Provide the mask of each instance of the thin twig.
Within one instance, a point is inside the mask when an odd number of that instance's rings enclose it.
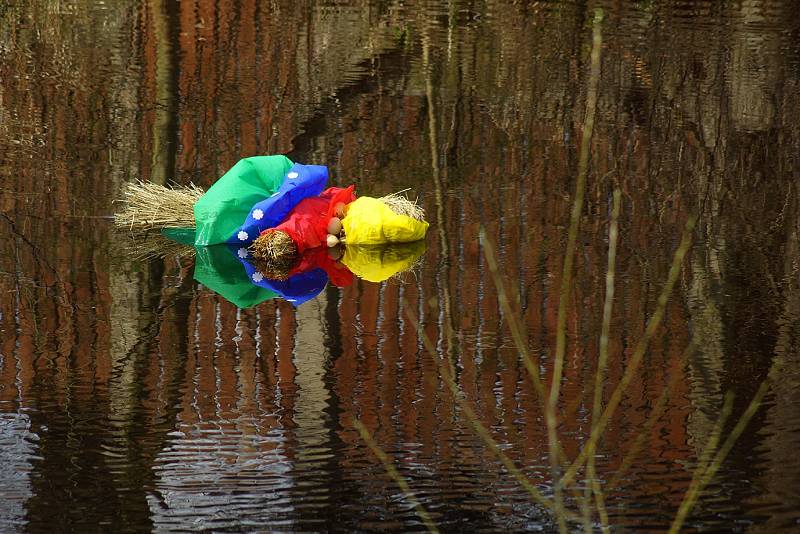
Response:
[[[587,454],[591,447],[596,447],[596,443],[610,421],[616,409],[621,402],[623,393],[627,388],[634,376],[663,317],[669,297],[677,280],[683,260],[690,247],[692,240],[692,234],[696,221],[696,216],[691,216],[686,223],[681,241],[674,255],[666,282],[658,298],[654,312],[648,322],[643,336],[638,340],[633,353],[626,367],[622,378],[615,388],[603,413],[590,435],[589,439],[582,449],[579,455],[563,476],[559,484],[565,487],[573,480],[578,470],[586,460]]]
[[[761,385],[746,409],[710,463],[703,471],[699,478],[694,477],[669,530],[670,534],[679,532],[695,503],[700,493],[713,478],[730,451],[758,409],[770,386],[766,379]]]
[[[585,118],[581,143],[575,196],[571,212],[570,223],[563,267],[556,330],[556,347],[549,398],[546,407],[546,421],[550,454],[550,462],[554,480],[558,477],[558,454],[557,417],[556,413],[566,350],[566,325],[575,251],[585,192],[585,186],[589,168],[590,150],[595,117],[600,71],[600,54],[602,42],[601,23],[603,16],[603,9],[597,8],[594,13],[593,34],[589,81],[587,93]],[[555,483],[555,505],[558,510],[562,507],[561,484]],[[566,524],[559,520],[559,532],[566,533]]]
[[[382,463],[387,473],[402,491],[406,500],[414,506],[416,512],[425,525],[429,532],[439,533],[439,531],[430,516],[413,493],[405,479],[400,474],[395,467],[391,459],[375,441],[367,428],[359,420],[354,419],[352,423],[354,427],[373,453]]]
[[[520,323],[518,316],[512,309],[498,265],[497,258],[493,243],[486,236],[485,228],[481,226],[479,233],[479,241],[484,251],[485,257],[497,291],[500,304],[512,335],[512,339],[534,386],[535,390],[541,401],[543,410],[546,414],[546,404],[547,398],[537,363],[533,361],[528,349],[523,327]],[[559,443],[558,454],[560,461],[566,464],[568,460]]]
[[[484,443],[535,502],[557,513],[563,513],[565,519],[576,520],[575,516],[564,510],[558,511],[554,509],[554,504],[549,498],[542,494],[521,470],[517,468],[513,460],[507,455],[503,451],[494,439],[489,431],[479,420],[473,409],[465,400],[463,392],[453,378],[453,372],[438,354],[434,345],[422,328],[416,315],[408,302],[404,301],[403,308],[408,319],[420,336],[427,351],[438,365],[440,374],[462,412],[467,420]]]
[[[544,401],[546,397],[538,366],[533,360],[528,350],[527,341],[523,333],[523,329],[519,322],[517,314],[512,310],[499,269],[493,243],[486,236],[485,228],[481,226],[479,233],[479,242],[483,250],[491,274],[493,278],[504,317],[508,324],[516,349],[522,357],[523,362],[533,384],[534,388],[540,399]]]
[[[592,410],[592,427],[595,427],[601,414],[603,386],[608,357],[608,343],[615,287],[615,264],[618,234],[618,221],[621,205],[621,189],[615,189],[613,196],[613,203],[609,233],[609,245],[606,274],[606,288],[604,302],[597,368],[595,374],[595,380]],[[596,446],[591,446],[587,453],[587,477],[590,482],[586,490],[587,495],[593,492],[595,496],[596,505],[601,524],[602,531],[607,532],[609,528],[603,493],[597,478],[595,460]]]
[[[669,394],[682,377],[682,373],[676,372],[670,377],[666,387],[663,389],[652,410],[645,425],[637,435],[623,458],[623,460],[606,486],[610,488],[616,488],[620,480],[625,474],[632,464],[640,449],[644,440],[651,432],[656,423],[660,418],[664,411]],[[694,337],[684,351],[679,361],[680,365],[678,367],[682,369],[685,363],[696,347],[697,343]]]

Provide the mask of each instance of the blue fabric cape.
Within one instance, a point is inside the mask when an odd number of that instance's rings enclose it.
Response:
[[[274,227],[284,221],[294,207],[302,200],[306,198],[320,195],[324,191],[328,178],[328,169],[324,166],[299,164],[295,163],[286,174],[283,182],[278,190],[270,196],[253,205],[243,224],[228,239],[229,244],[243,245],[247,246],[253,242],[263,230]]]

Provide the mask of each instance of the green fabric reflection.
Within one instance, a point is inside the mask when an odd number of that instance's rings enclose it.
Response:
[[[274,292],[258,286],[251,282],[241,264],[233,254],[227,245],[212,245],[214,246],[200,247],[195,248],[197,252],[194,279],[242,309],[257,305],[278,295]]]
[[[196,257],[195,264],[194,279],[240,308],[248,308],[277,296],[275,292],[256,285],[251,282],[241,264],[227,245],[195,246]],[[166,237],[182,244],[193,245],[195,241],[195,231],[191,229],[163,229],[162,234]]]

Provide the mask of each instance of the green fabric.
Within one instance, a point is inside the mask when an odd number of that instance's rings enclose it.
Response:
[[[195,280],[223,297],[240,308],[247,308],[277,296],[274,292],[258,286],[251,282],[242,264],[227,245],[217,245],[205,247],[196,247]]]
[[[281,185],[287,172],[293,164],[287,157],[280,156],[258,156],[241,159],[213,185],[194,205],[196,229],[195,245],[201,246],[225,243],[245,221],[253,205],[275,193]]]
[[[195,241],[196,231],[192,228],[165,228],[161,230],[161,234],[165,237],[180,244],[192,246]]]

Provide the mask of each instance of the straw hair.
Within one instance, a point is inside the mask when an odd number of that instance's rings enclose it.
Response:
[[[121,202],[126,204],[124,210],[115,215],[115,225],[122,227],[126,227],[132,230],[148,230],[166,228],[195,228],[195,221],[193,207],[195,203],[204,193],[202,189],[192,184],[185,186],[167,187],[148,182],[134,182],[126,184]]]
[[[262,234],[254,240],[250,248],[259,270],[266,277],[272,279],[286,279],[289,272],[298,259],[298,249],[291,237],[285,232],[278,230],[271,230]]]
[[[425,211],[417,202],[417,200],[412,201],[402,194],[404,191],[393,193],[379,198],[379,200],[388,206],[395,214],[407,216],[419,221],[425,221]]]

